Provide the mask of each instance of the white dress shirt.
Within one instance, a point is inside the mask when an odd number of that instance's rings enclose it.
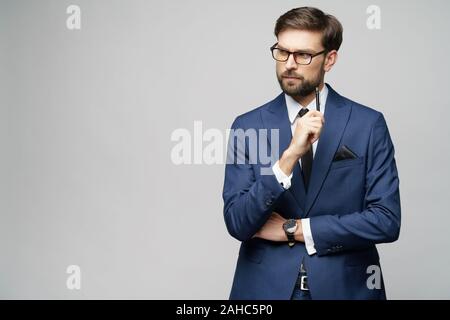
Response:
[[[296,124],[295,120],[297,119],[299,111],[304,107],[290,96],[286,94],[285,95],[286,104],[291,127],[292,136],[295,131]],[[314,242],[313,237],[311,231],[309,218],[304,218],[306,219],[301,219],[302,225],[302,229],[305,242],[305,246],[309,255],[315,254],[316,250],[314,246]],[[279,166],[279,162],[277,161],[272,168],[275,176],[278,181],[285,189],[289,189],[291,185],[291,180],[293,173],[289,177],[283,172]],[[328,89],[325,84],[320,93],[320,111],[323,115],[325,112],[325,107],[328,94]],[[316,103],[315,99],[306,107],[310,110],[316,110]],[[312,147],[313,151],[313,157],[314,157],[319,139],[314,142]],[[299,159],[300,168],[301,166],[301,159]]]

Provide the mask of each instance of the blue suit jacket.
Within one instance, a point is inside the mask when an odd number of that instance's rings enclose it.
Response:
[[[223,192],[225,222],[229,233],[241,242],[230,299],[290,299],[303,258],[308,274],[308,282],[312,299],[386,299],[380,268],[378,274],[382,286],[370,289],[366,282],[372,282],[373,269],[367,269],[372,265],[379,266],[379,257],[375,244],[395,241],[399,238],[401,213],[398,177],[393,146],[385,120],[381,113],[339,95],[327,84],[329,91],[324,115],[325,123],[316,149],[308,191],[305,192],[300,166],[295,166],[291,186],[287,191],[279,184],[274,175],[261,174],[261,168],[273,166],[258,160],[243,162],[229,160],[240,151],[249,160],[249,139],[240,139],[230,136],[228,154]],[[252,237],[264,224],[274,210],[286,218],[310,218],[310,225],[317,253],[311,256],[307,254],[304,244],[299,242],[292,249],[284,242],[275,242]],[[274,100],[235,119],[231,129],[279,129],[279,142],[280,154],[287,148],[292,138],[284,94],[280,94]],[[333,161],[334,155],[342,145],[346,145],[356,154],[358,158]],[[264,137],[258,136],[258,145],[267,147],[270,153],[272,136]]]

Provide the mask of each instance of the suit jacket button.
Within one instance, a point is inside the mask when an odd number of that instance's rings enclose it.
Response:
[[[266,200],[266,202],[265,202],[267,206],[268,206],[272,205],[273,201],[271,200]]]

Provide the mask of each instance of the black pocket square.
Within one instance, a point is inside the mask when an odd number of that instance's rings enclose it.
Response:
[[[349,148],[345,145],[343,145],[336,153],[333,159],[333,161],[339,161],[349,159],[353,159],[357,158],[357,155]]]

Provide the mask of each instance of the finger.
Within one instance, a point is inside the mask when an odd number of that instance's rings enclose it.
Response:
[[[320,116],[312,116],[314,117],[304,118],[305,119],[301,118],[297,118],[299,119],[303,119],[305,122],[314,121],[323,121],[324,119],[322,115],[322,117]]]
[[[316,139],[320,139],[319,138],[321,134],[321,130],[319,129],[320,130],[316,130],[318,131],[314,133],[313,135]]]
[[[321,128],[320,126],[318,127],[312,127],[311,130],[311,134],[313,134],[319,136],[321,132]]]
[[[323,120],[322,119],[317,117],[318,118],[309,119],[311,120],[307,123],[313,123],[322,125],[323,124]]]
[[[322,113],[320,113],[312,118],[317,119],[319,119],[323,121],[324,121],[324,117]]]
[[[322,128],[322,124],[310,124],[306,126],[305,125],[305,129],[308,134],[317,133],[317,131],[321,129]]]
[[[309,112],[305,115],[310,115],[306,118],[320,118],[324,124],[325,121],[324,116],[321,112],[314,110],[313,110]]]
[[[311,110],[305,115],[309,115],[309,117],[319,117],[323,114],[322,113],[316,110]]]
[[[319,129],[323,127],[322,123],[318,122],[320,123],[312,123],[308,126],[312,128]]]
[[[310,136],[311,135],[313,137],[318,138],[320,136],[321,130],[320,128],[311,128]]]
[[[276,212],[272,212],[272,215],[280,216],[280,214]]]
[[[316,130],[318,131],[313,132],[310,137],[311,140],[315,142],[315,141],[319,139],[320,135],[320,130]]]

